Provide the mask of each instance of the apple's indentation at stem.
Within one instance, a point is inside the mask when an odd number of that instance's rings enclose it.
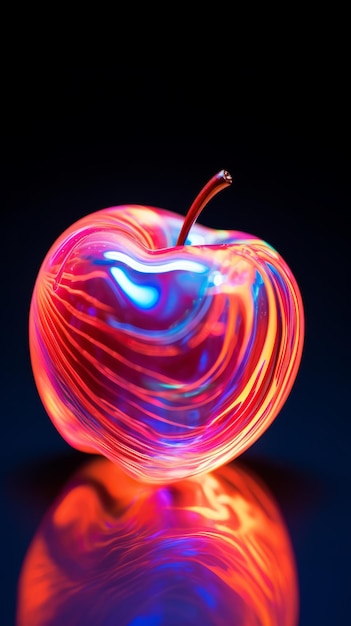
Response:
[[[217,193],[232,183],[232,176],[226,170],[222,170],[210,179],[197,196],[191,206],[186,216],[176,244],[178,246],[184,245],[190,229],[197,219],[202,210]]]

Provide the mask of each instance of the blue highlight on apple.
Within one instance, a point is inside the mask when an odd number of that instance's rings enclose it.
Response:
[[[131,280],[121,268],[115,267],[111,267],[111,274],[128,297],[138,306],[144,309],[149,309],[153,307],[157,304],[159,297],[158,289],[149,285],[137,285]]]

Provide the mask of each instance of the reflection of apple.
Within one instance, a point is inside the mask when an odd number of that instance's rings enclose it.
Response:
[[[217,231],[195,224],[189,229],[203,207],[215,193],[232,181],[223,170],[211,179],[193,203],[187,218],[161,209],[131,205],[108,208],[81,219],[65,231],[52,246],[42,264],[33,292],[30,313],[30,347],[33,370],[40,396],[51,419],[65,440],[78,449],[101,453],[136,478],[157,482],[168,481],[214,469],[243,452],[265,431],[282,407],[292,387],[300,364],[304,331],[303,305],[297,284],[287,264],[271,246],[254,236],[234,231]]]
[[[295,558],[287,528],[275,501],[265,485],[238,462],[220,468],[215,472],[192,477],[171,485],[147,485],[133,480],[114,464],[103,458],[93,458],[72,477],[44,517],[28,549],[20,573],[17,598],[17,626],[112,626],[141,625],[194,626],[296,626],[298,622],[299,600]]]

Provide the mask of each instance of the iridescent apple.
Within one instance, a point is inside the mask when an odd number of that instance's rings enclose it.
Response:
[[[168,482],[215,469],[239,455],[255,442],[274,420],[285,402],[296,378],[301,359],[304,335],[303,304],[297,282],[285,261],[269,244],[252,235],[235,231],[214,230],[194,223],[205,204],[220,190],[231,183],[231,176],[223,170],[211,179],[196,198],[186,217],[158,208],[130,205],[107,208],[80,219],[62,234],[48,252],[39,271],[31,301],[29,329],[31,359],[36,384],[45,409],[59,432],[70,445],[83,451],[99,453],[116,463],[134,478],[155,482]]]

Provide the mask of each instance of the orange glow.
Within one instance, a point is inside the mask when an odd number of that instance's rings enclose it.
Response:
[[[34,538],[24,561],[18,587],[17,626],[99,625],[115,623],[119,626],[151,624],[181,624],[261,626],[296,626],[298,621],[298,590],[295,561],[286,527],[276,504],[264,485],[238,463],[223,467],[213,473],[199,475],[168,486],[156,486],[135,481],[105,458],[94,458],[73,477],[45,517]]]

